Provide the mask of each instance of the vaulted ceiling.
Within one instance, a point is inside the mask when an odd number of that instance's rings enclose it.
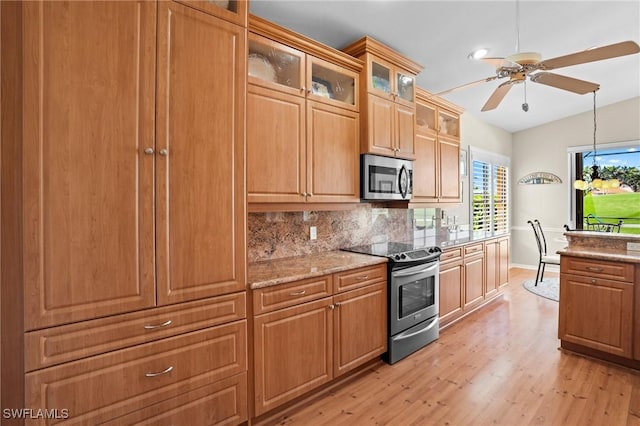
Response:
[[[495,75],[495,68],[481,61],[467,59],[467,55],[478,47],[490,48],[489,57],[503,57],[515,53],[518,27],[521,52],[536,51],[545,59],[631,39],[640,44],[640,1],[550,1],[524,0],[519,3],[519,24],[516,18],[516,1],[423,1],[386,0],[342,1],[297,0],[293,1],[253,0],[250,5],[250,12],[338,49],[365,35],[371,36],[423,65],[425,70],[416,78],[418,85],[434,93]],[[526,100],[530,111],[524,112],[521,107],[525,100],[525,84],[515,85],[495,111],[479,111],[502,79],[453,92],[442,97],[460,106],[481,120],[511,132],[515,132],[593,109],[592,94],[581,95],[531,82],[526,83]],[[601,84],[596,98],[598,107],[640,96],[640,54],[557,69],[556,73]]]

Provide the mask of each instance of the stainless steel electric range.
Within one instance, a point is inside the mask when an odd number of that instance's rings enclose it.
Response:
[[[342,250],[384,257],[388,257],[388,350],[384,357],[387,362],[392,364],[407,356],[435,340],[439,337],[438,307],[439,303],[438,289],[439,285],[439,258],[442,252],[438,246],[414,248],[413,244],[392,242],[346,248]]]

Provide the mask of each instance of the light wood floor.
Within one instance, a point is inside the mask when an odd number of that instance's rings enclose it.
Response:
[[[495,302],[442,332],[439,340],[394,365],[378,365],[355,380],[340,387],[311,403],[279,417],[277,424],[290,425],[547,425],[640,425],[640,373],[560,351],[557,336],[558,303],[530,293],[521,286],[522,281],[534,277],[536,272],[515,268],[510,271],[510,281],[503,300]]]

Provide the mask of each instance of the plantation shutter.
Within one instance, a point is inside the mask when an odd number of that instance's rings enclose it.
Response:
[[[508,232],[508,168],[501,165],[493,165],[493,231],[499,232],[501,231]]]
[[[471,201],[472,227],[473,231],[504,233],[509,231],[509,158],[498,154],[470,147],[472,168],[471,183],[472,190],[470,191]]]
[[[473,226],[473,231],[489,231],[491,224],[491,194],[490,165],[481,161],[473,160],[473,198],[472,202]]]

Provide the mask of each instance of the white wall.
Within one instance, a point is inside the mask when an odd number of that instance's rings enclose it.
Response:
[[[511,262],[515,264],[537,265],[537,250],[532,229],[526,224],[527,220],[537,218],[543,225],[551,253],[564,245],[554,240],[562,235],[563,225],[569,221],[569,187],[572,183],[568,176],[568,161],[567,148],[572,146],[591,145],[593,141],[593,113],[591,111],[512,134],[513,142],[511,157],[512,210],[511,215]],[[602,107],[597,109],[597,142],[598,146],[608,143],[640,139],[640,96],[626,101]],[[557,185],[518,185],[518,180],[527,174],[539,171],[550,172],[559,176],[564,183]]]
[[[512,156],[512,134],[502,129],[486,123],[469,113],[463,113],[461,116],[461,149],[469,151],[469,146],[471,146],[498,153],[510,157]],[[463,189],[463,204],[456,207],[443,208],[448,216],[457,216],[460,224],[469,224],[469,178],[468,176],[462,181]]]

